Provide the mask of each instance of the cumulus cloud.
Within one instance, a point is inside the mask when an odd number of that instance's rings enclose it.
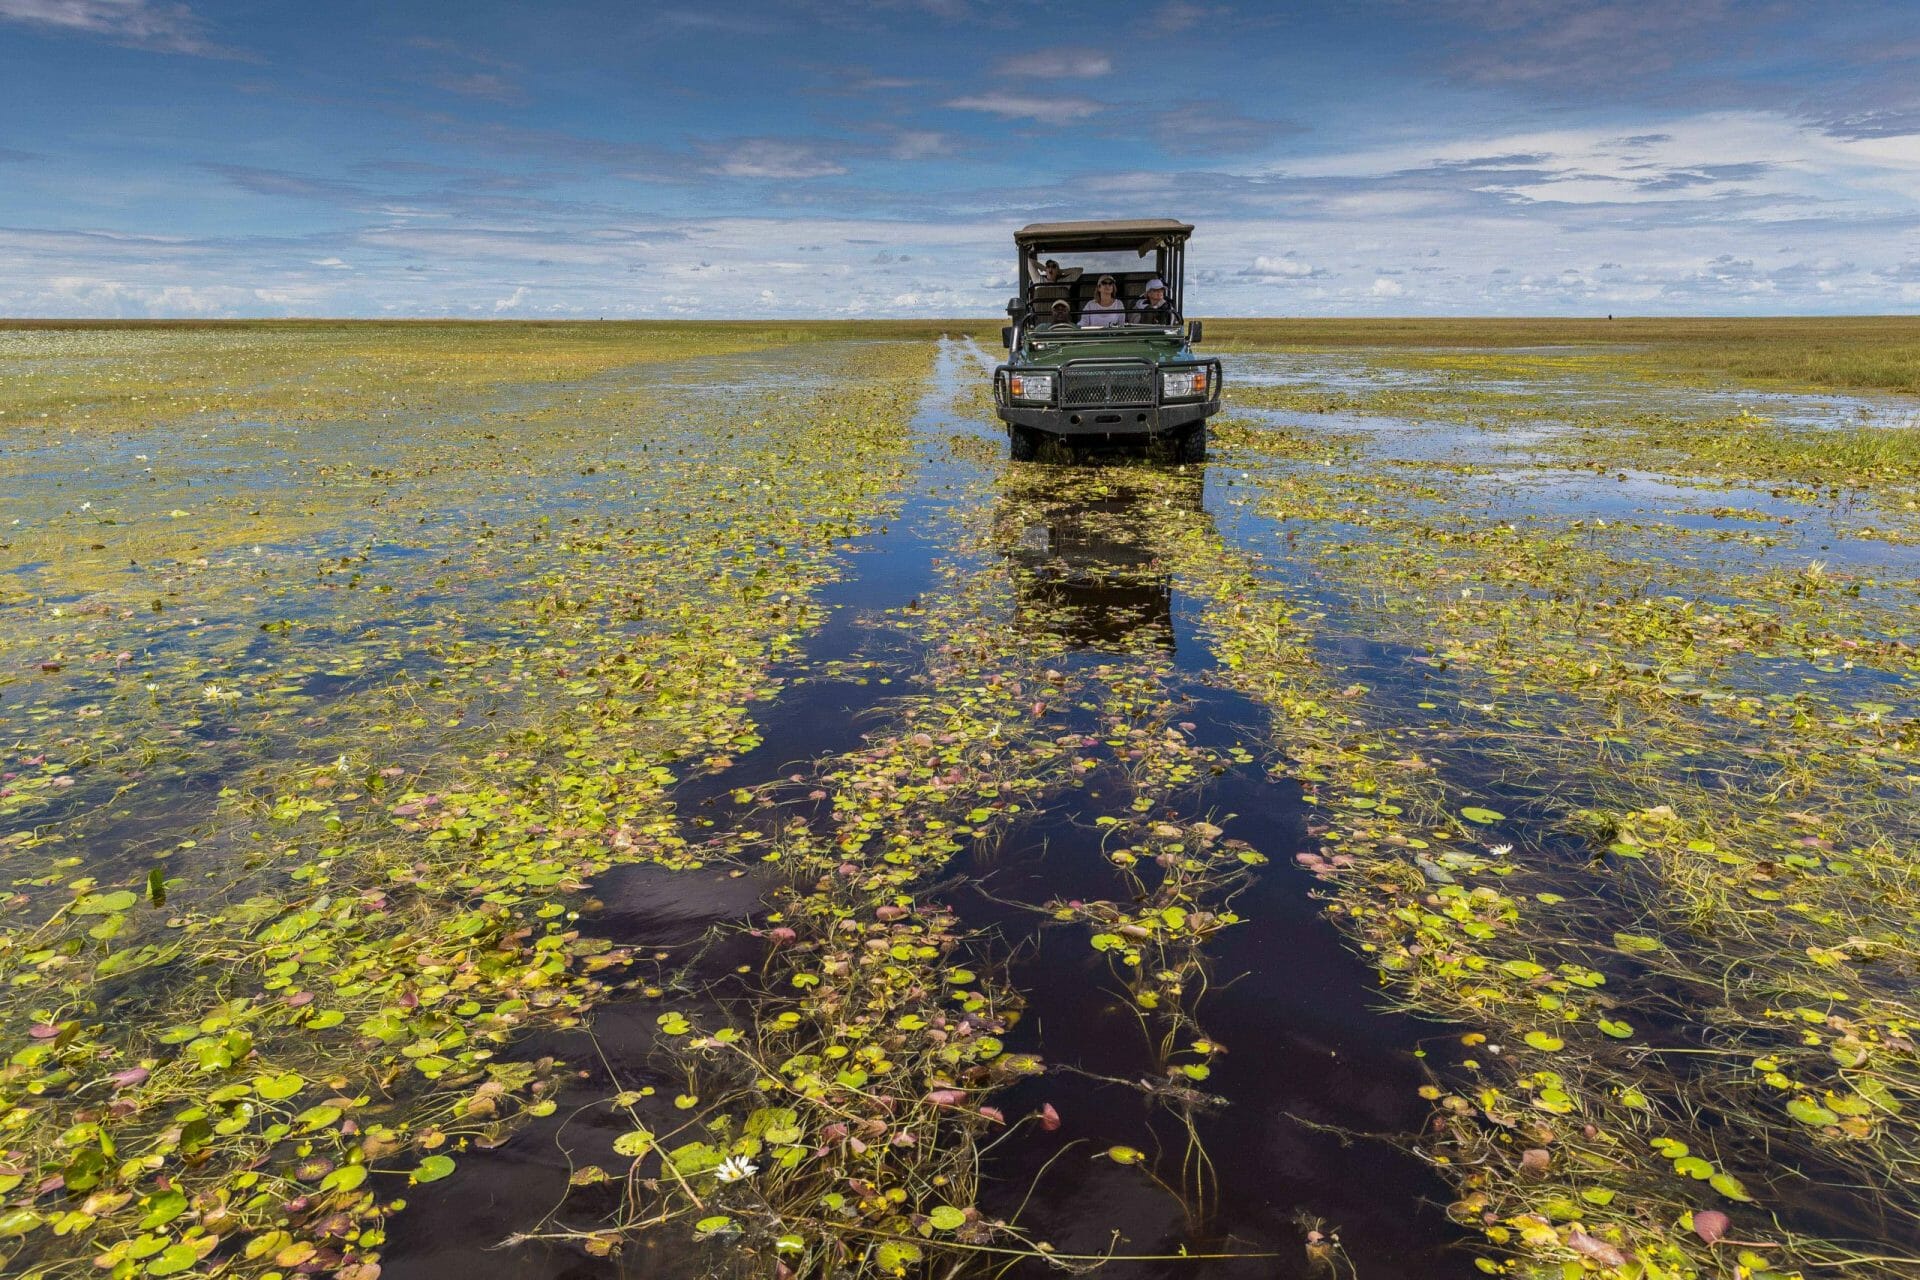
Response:
[[[1389,298],[1401,297],[1405,292],[1404,287],[1397,281],[1384,277],[1374,279],[1369,292],[1376,297]]]
[[[1049,80],[1065,78],[1097,78],[1110,74],[1114,67],[1108,54],[1088,49],[1058,48],[1032,51],[1010,57],[997,64],[996,73],[1004,77]]]
[[[1090,99],[1070,96],[1045,96],[1013,92],[988,92],[949,100],[945,105],[951,109],[989,113],[1005,119],[1031,119],[1045,124],[1064,125],[1095,115],[1104,109],[1104,104]]]
[[[1330,272],[1317,268],[1290,253],[1277,257],[1263,255],[1256,256],[1250,265],[1241,269],[1237,275],[1266,282],[1280,282],[1327,276]]]
[[[0,20],[21,23],[46,30],[100,37],[119,44],[156,51],[210,57],[242,57],[241,52],[223,47],[207,39],[202,21],[184,4],[152,3],[147,0],[0,0]]]

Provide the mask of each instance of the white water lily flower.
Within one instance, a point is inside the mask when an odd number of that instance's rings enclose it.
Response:
[[[1489,851],[1492,855],[1497,857],[1504,856],[1511,852],[1513,847],[1511,844],[1498,844],[1490,847]]]
[[[758,1171],[758,1167],[742,1156],[729,1156],[714,1171],[716,1179],[724,1184],[743,1180],[751,1177]]]
[[[223,690],[216,684],[210,683],[204,686],[203,693],[206,699],[211,701],[220,699],[223,695]]]

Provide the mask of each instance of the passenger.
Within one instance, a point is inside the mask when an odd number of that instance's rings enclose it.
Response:
[[[1102,275],[1096,283],[1096,298],[1086,303],[1081,312],[1080,327],[1103,327],[1126,324],[1127,320],[1127,307],[1116,295],[1116,281],[1112,275]]]
[[[1029,276],[1034,284],[1070,283],[1078,279],[1082,272],[1081,268],[1063,269],[1057,260],[1049,259],[1043,262],[1037,258],[1029,259]]]
[[[1175,323],[1174,313],[1164,281],[1156,277],[1148,280],[1143,297],[1136,303],[1135,322],[1140,324],[1169,325]]]

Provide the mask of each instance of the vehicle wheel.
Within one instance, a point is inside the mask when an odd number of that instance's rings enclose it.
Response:
[[[1206,422],[1202,421],[1189,428],[1176,439],[1174,454],[1175,462],[1182,464],[1200,464],[1206,460],[1208,439]]]
[[[1010,460],[1024,462],[1034,461],[1037,455],[1040,443],[1039,434],[1033,430],[1019,426],[1008,426]]]

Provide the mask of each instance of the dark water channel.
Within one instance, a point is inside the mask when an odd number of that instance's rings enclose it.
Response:
[[[953,868],[962,927],[990,931],[1011,959],[1010,984],[1028,1000],[1027,1015],[1006,1037],[1009,1049],[1038,1053],[1053,1069],[994,1099],[1012,1117],[1051,1102],[1063,1117],[1057,1134],[1028,1129],[989,1156],[982,1209],[1011,1215],[1062,1251],[1161,1254],[1186,1249],[1265,1255],[1240,1261],[1113,1262],[1102,1276],[1327,1276],[1308,1263],[1306,1231],[1336,1231],[1356,1274],[1375,1280],[1476,1275],[1441,1207],[1448,1188],[1397,1144],[1424,1121],[1415,1048],[1445,1029],[1384,1012],[1373,971],[1348,951],[1309,894],[1315,881],[1290,862],[1307,837],[1298,788],[1247,765],[1176,798],[1184,817],[1206,816],[1273,859],[1234,904],[1245,920],[1210,943],[1215,981],[1199,1012],[1210,1036],[1225,1047],[1206,1086],[1221,1099],[1196,1124],[1217,1184],[1202,1220],[1188,1224],[1177,1201],[1135,1169],[1091,1157],[1114,1143],[1179,1151],[1187,1138],[1130,1083],[1153,1067],[1142,1031],[1080,926],[1050,926],[1031,906],[1056,898],[1112,896],[1117,890],[1094,820],[1124,810],[1127,791],[1098,775],[1011,830],[996,851]],[[682,815],[744,821],[732,790],[782,780],[824,757],[855,749],[905,691],[923,656],[914,637],[886,617],[934,587],[939,560],[957,555],[955,509],[1005,482],[1004,464],[974,461],[1002,444],[996,427],[953,406],[979,371],[977,351],[943,342],[936,374],[914,422],[920,464],[897,520],[859,540],[779,698],[755,713],[764,742],[721,775],[688,781],[675,796]],[[602,1005],[587,1032],[536,1036],[516,1056],[554,1055],[582,1070],[558,1094],[559,1109],[437,1183],[412,1189],[409,1208],[392,1220],[383,1268],[390,1280],[466,1280],[479,1274],[553,1278],[696,1275],[722,1258],[696,1257],[677,1226],[604,1259],[560,1243],[496,1247],[509,1235],[566,1225],[589,1230],[618,1200],[609,1186],[567,1197],[570,1166],[594,1162],[619,1170],[610,1142],[632,1122],[604,1100],[648,1083],[675,1093],[653,1039],[660,1003],[636,997]],[[1214,660],[1195,630],[1193,612],[1135,545],[1086,535],[1081,512],[1065,504],[1027,537],[1007,568],[1043,597],[1019,624],[1052,627],[1074,665],[1172,663],[1166,694],[1201,746],[1262,741],[1264,712],[1206,682]],[[592,889],[603,906],[582,925],[675,967],[692,958],[724,998],[732,969],[761,961],[765,945],[738,929],[759,911],[773,876],[632,866],[609,871]],[[1009,1274],[1059,1274],[1031,1261]],[[1100,528],[1127,515],[1108,502]]]

